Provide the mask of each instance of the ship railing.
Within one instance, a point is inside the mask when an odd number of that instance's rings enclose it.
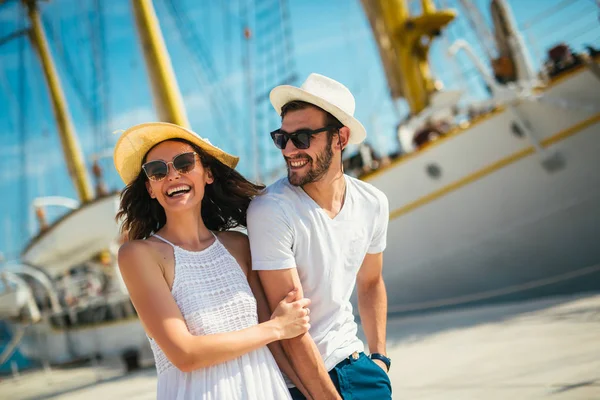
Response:
[[[67,208],[71,210],[77,209],[80,205],[79,201],[67,197],[59,196],[47,196],[45,197],[39,197],[35,199],[32,203],[33,207],[36,208],[50,206],[57,206]]]
[[[27,297],[26,303],[19,312],[19,314],[16,318],[27,320],[34,323],[40,321],[41,317],[40,311],[36,303],[32,290],[25,280],[17,274],[7,270],[5,270],[0,273],[0,277],[4,284],[6,294],[12,291],[25,293]],[[15,304],[16,307],[19,304]]]
[[[535,80],[530,82],[522,81],[517,85],[499,85],[478,58],[469,44],[463,40],[457,40],[450,46],[449,51],[450,55],[454,57],[459,50],[463,50],[469,57],[490,89],[492,96],[492,101],[498,105],[505,108],[519,131],[523,132],[540,157],[543,165],[547,166],[550,168],[556,164],[551,161],[556,159],[556,154],[550,152],[543,147],[540,140],[537,135],[523,119],[516,108],[516,104],[521,101],[535,101],[532,95],[533,89],[539,85],[539,82]]]
[[[600,50],[590,47],[600,39],[600,25],[597,17],[592,21],[588,16],[600,14],[600,7],[592,1],[580,0],[563,0],[543,10],[520,26],[519,33],[524,34],[535,57],[540,63],[540,71],[533,79],[499,84],[490,67],[484,66],[482,62],[471,54],[464,41],[455,42],[453,51],[465,50],[475,65],[474,72],[483,78],[492,95],[486,100],[470,102],[465,106],[449,105],[446,110],[435,105],[401,123],[397,132],[400,143],[400,152],[379,157],[376,167],[364,169],[365,161],[360,153],[345,160],[345,165],[354,165],[354,175],[361,177],[378,169],[385,169],[391,160],[399,160],[410,154],[419,153],[437,138],[469,125],[473,118],[478,118],[506,105],[512,106],[523,101],[534,101],[566,109],[597,113],[600,109],[599,104],[582,103],[572,99],[559,99],[545,96],[541,88],[554,82],[566,73],[580,67],[587,67],[600,81],[600,68],[597,63],[600,57]],[[578,17],[587,17],[591,21],[578,24],[549,25],[550,19],[556,21],[556,16],[566,12],[574,17],[570,20],[576,21]],[[569,46],[573,44],[582,36],[591,33],[598,32],[598,35],[583,52],[573,51]],[[534,35],[546,39],[558,31],[566,33],[544,43],[544,52],[540,51],[539,43],[533,41],[533,31],[537,31],[541,27],[544,33]],[[526,127],[523,131],[544,159],[552,159],[554,155],[545,153],[533,134]],[[419,133],[426,139],[423,144],[414,140]],[[437,124],[431,124],[432,121],[442,121],[443,129],[439,130]]]
[[[586,54],[573,51],[572,46],[585,35],[589,37],[596,36],[587,43],[587,50],[593,58],[598,55],[599,51],[590,47],[600,41],[600,25],[597,21],[600,17],[600,3],[593,0],[562,0],[536,14],[520,25],[520,31],[528,42],[536,58],[542,63],[540,73],[541,77],[551,82],[556,77],[585,63]],[[557,16],[562,16],[563,21],[578,21],[578,23],[557,23]],[[536,38],[546,39],[543,50]],[[548,38],[556,38],[549,43]]]
[[[96,299],[96,301],[86,301],[85,304],[79,304],[69,307],[61,314],[55,314],[50,317],[50,324],[53,329],[62,330],[67,330],[84,328],[89,327],[100,327],[105,324],[109,324],[128,321],[137,318],[137,314],[129,298],[125,299],[119,299],[119,301],[108,301],[105,299]]]
[[[7,362],[17,350],[19,345],[21,341],[24,336],[27,326],[19,326],[15,332],[14,331],[11,340],[5,345],[4,349],[0,355],[0,366]]]
[[[26,264],[8,265],[6,268],[11,272],[18,275],[24,275],[33,279],[41,285],[47,294],[51,309],[53,313],[61,313],[62,310],[56,289],[48,277],[42,272]]]
[[[80,206],[80,202],[76,200],[67,197],[57,196],[48,196],[44,197],[39,197],[35,199],[32,203],[33,208],[39,223],[41,231],[45,231],[49,226],[46,216],[45,207],[50,206],[54,206],[66,208],[70,210],[70,211],[78,209]]]
[[[402,158],[405,154],[418,153],[425,148],[430,142],[418,145],[413,142],[420,130],[425,130],[429,126],[434,127],[431,123],[443,121],[447,128],[441,131],[440,135],[444,136],[456,129],[463,129],[476,119],[483,117],[499,110],[504,110],[509,113],[517,129],[523,134],[534,147],[543,167],[549,170],[560,168],[562,163],[558,154],[550,151],[543,146],[539,137],[523,119],[517,109],[517,105],[524,102],[533,102],[567,110],[585,111],[591,115],[600,112],[600,103],[582,102],[572,99],[552,97],[547,96],[543,90],[539,90],[542,84],[540,80],[520,81],[515,83],[499,84],[492,75],[490,68],[486,67],[475,54],[470,45],[463,40],[456,40],[449,49],[449,53],[453,57],[461,50],[465,52],[473,63],[476,71],[484,80],[490,91],[491,97],[477,101],[472,101],[464,105],[459,104],[461,91],[441,91],[433,94],[430,106],[403,122],[399,127],[398,136],[403,146],[403,154],[399,154],[396,158]],[[352,158],[361,157],[359,161],[345,159],[345,169],[358,177],[386,166],[379,166],[365,170],[362,166],[369,162],[369,157],[365,158],[360,152]],[[589,70],[600,80],[600,68],[592,57],[583,57]],[[350,168],[351,164],[359,167]]]

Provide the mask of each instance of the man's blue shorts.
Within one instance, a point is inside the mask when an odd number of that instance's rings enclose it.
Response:
[[[351,356],[345,359],[335,366],[329,373],[331,378],[342,398],[346,400],[384,400],[391,399],[391,383],[389,377],[386,372],[363,353],[361,352],[356,360]],[[289,389],[293,400],[305,400],[305,398],[297,388]]]

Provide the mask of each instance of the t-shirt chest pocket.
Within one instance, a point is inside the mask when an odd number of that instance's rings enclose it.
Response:
[[[345,249],[346,259],[345,266],[347,270],[354,272],[358,271],[368,248],[370,238],[369,237],[366,228],[362,227],[358,227],[353,225],[354,226],[348,226],[346,230],[346,238]]]

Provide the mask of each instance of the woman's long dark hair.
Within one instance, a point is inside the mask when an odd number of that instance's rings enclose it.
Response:
[[[172,140],[189,144],[199,156],[203,166],[211,171],[215,182],[206,185],[203,199],[201,205],[201,214],[204,224],[209,230],[218,231],[228,230],[240,226],[246,226],[246,217],[247,209],[252,198],[261,192],[264,186],[255,184],[247,180],[239,173],[208,154],[195,145],[187,141],[179,139]],[[166,215],[164,210],[157,200],[150,197],[146,187],[147,177],[142,169],[137,178],[124,189],[121,195],[120,208],[116,217],[119,222],[122,218],[121,234],[127,234],[128,240],[145,239],[163,227],[166,222]],[[146,161],[147,152],[142,163]]]

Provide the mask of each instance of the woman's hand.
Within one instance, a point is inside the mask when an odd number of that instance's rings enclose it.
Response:
[[[280,330],[281,339],[291,339],[307,332],[310,328],[309,317],[310,310],[307,308],[310,304],[310,299],[306,298],[295,301],[298,289],[293,289],[278,305],[271,317],[277,324]]]

